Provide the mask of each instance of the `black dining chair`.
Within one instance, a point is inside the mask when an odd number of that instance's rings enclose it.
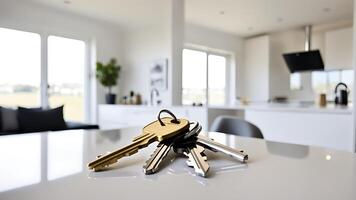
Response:
[[[229,116],[218,116],[213,122],[210,128],[210,131],[216,132],[220,132],[239,136],[250,137],[259,138],[264,139],[263,135],[261,131],[258,127],[251,123],[243,119],[237,117]]]

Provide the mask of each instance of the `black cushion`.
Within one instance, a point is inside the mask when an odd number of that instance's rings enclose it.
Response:
[[[19,130],[19,126],[17,116],[17,110],[15,109],[3,107],[0,107],[0,115],[1,121],[0,119],[1,132],[16,132]]]
[[[50,131],[63,130],[67,128],[63,115],[63,106],[60,106],[60,107],[52,109],[32,109],[20,107],[18,109],[18,118],[20,130],[22,132],[29,132]]]

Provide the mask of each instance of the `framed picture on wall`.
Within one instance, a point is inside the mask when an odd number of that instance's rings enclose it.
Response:
[[[167,90],[168,88],[168,59],[161,59],[154,61],[150,69],[150,86],[151,88],[155,88],[159,90]]]

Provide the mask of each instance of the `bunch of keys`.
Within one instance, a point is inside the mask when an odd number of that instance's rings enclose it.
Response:
[[[188,157],[187,163],[189,167],[193,167],[196,174],[203,177],[206,177],[209,169],[210,168],[207,162],[207,156],[204,154],[205,148],[214,152],[221,152],[234,158],[241,162],[245,162],[248,160],[248,156],[242,152],[227,146],[220,144],[205,136],[199,134],[202,129],[201,125],[197,122],[190,122],[185,119],[177,119],[174,114],[167,110],[161,110],[158,116],[158,120],[146,125],[143,129],[142,134],[134,138],[131,144],[106,155],[102,156],[88,164],[89,169],[96,171],[100,171],[105,169],[116,162],[123,157],[132,155],[142,148],[146,147],[157,140],[159,143],[157,147],[146,163],[143,167],[144,173],[148,175],[156,173],[159,169],[162,162],[169,152],[173,149],[175,153]],[[173,117],[160,118],[161,113],[167,113]]]

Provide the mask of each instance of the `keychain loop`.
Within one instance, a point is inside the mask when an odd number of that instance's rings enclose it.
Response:
[[[166,113],[173,117],[173,120],[170,121],[173,123],[179,124],[179,122],[175,115],[170,111],[166,109],[164,109],[160,111],[158,115],[158,121],[160,122],[161,126],[165,126],[165,125],[161,119],[160,115],[163,113]]]

